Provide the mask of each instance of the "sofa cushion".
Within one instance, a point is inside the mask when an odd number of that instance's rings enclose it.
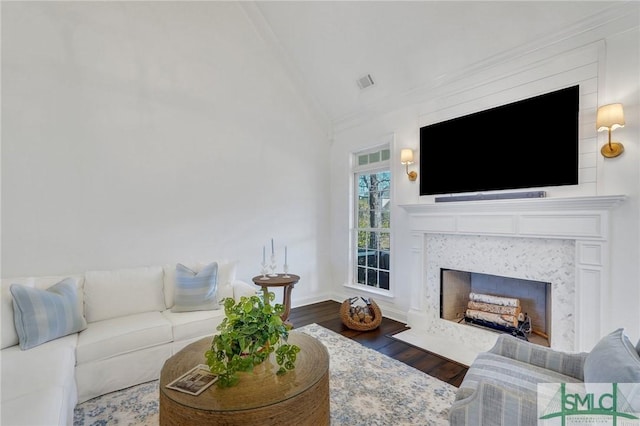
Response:
[[[49,387],[38,389],[29,394],[22,395],[14,398],[5,399],[3,395],[0,424],[4,425],[19,426],[36,426],[69,425],[73,424],[73,414],[76,402],[70,400],[70,395],[62,386],[49,386]]]
[[[598,342],[587,356],[584,368],[585,383],[640,383],[640,356],[628,337],[624,333],[624,329],[620,328],[605,336]]]
[[[78,333],[50,341],[26,351],[21,350],[17,345],[2,350],[2,373],[1,377],[2,389],[1,415],[0,424],[16,426],[59,425],[71,425],[73,421],[73,410],[77,402],[77,390],[75,376],[75,350]]]
[[[213,310],[220,308],[217,299],[218,269],[218,264],[214,261],[198,272],[196,272],[181,264],[176,264],[176,277],[174,297],[174,304],[170,311],[174,312],[183,312]]]
[[[64,387],[71,395],[75,404],[75,352],[78,338],[78,334],[72,334],[43,344],[26,351],[20,349],[18,345],[2,350],[1,374],[3,411],[5,400],[28,394],[37,393],[39,389],[55,386]]]
[[[78,364],[104,359],[171,342],[172,338],[171,323],[159,312],[147,312],[94,322],[85,330],[79,334],[76,355]]]
[[[24,350],[29,349],[51,340],[84,330],[88,325],[78,304],[78,292],[75,279],[67,278],[45,290],[14,284],[9,287],[13,298],[14,321],[19,340],[20,348]]]
[[[164,363],[172,354],[172,344],[168,343],[112,357],[76,365],[76,380],[78,387],[78,401],[81,403],[95,397],[143,383],[158,379]],[[151,419],[147,417],[147,422],[138,423],[120,422],[115,418],[113,422],[106,422],[109,426],[117,424],[135,424],[150,423]],[[157,399],[146,402],[154,405],[157,410]],[[112,406],[116,417],[118,406]],[[156,416],[154,425],[158,426],[158,421]],[[125,403],[131,403],[131,400],[126,400]]]
[[[163,289],[163,268],[158,266],[102,271],[86,271],[84,288],[85,294],[85,315],[88,323],[135,314],[153,311],[162,312],[165,308]]]
[[[223,310],[219,310],[199,311],[175,313],[170,310],[163,311],[163,315],[167,320],[171,322],[173,331],[173,341],[180,341],[210,335],[217,333],[216,327],[221,323],[225,316]]]
[[[218,303],[225,298],[230,297],[234,297],[232,283],[236,275],[237,261],[220,260],[216,261],[218,265],[217,294]],[[176,278],[176,264],[168,264],[163,267],[164,271],[164,295],[166,308],[169,309],[173,307],[175,302],[174,298]],[[182,262],[180,263],[195,272],[201,271],[204,267],[213,262]]]

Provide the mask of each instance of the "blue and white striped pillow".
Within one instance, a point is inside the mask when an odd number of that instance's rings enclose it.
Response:
[[[217,299],[218,269],[217,261],[205,266],[198,274],[180,263],[176,265],[176,279],[174,297],[174,305],[171,309],[172,312],[181,312],[220,309]]]
[[[18,335],[20,348],[24,350],[29,349],[51,340],[84,330],[87,326],[87,322],[79,309],[77,288],[74,278],[67,278],[45,290],[23,286],[18,284],[11,284],[10,289],[13,298],[14,316],[14,323]]]

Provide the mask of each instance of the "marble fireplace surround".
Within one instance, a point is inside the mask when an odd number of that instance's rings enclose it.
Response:
[[[404,340],[464,364],[469,365],[478,353],[490,349],[498,335],[496,332],[440,319],[440,267],[551,283],[551,323],[550,346],[555,349],[571,351],[589,350],[600,338],[602,309],[606,304],[609,270],[609,211],[626,199],[623,195],[606,196],[453,202],[401,205],[408,213],[410,234],[410,264],[411,305],[407,317],[409,330],[405,332]]]

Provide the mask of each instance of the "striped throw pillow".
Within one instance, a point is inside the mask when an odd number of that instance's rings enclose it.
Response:
[[[205,267],[197,273],[181,264],[176,264],[176,279],[174,297],[174,305],[171,309],[172,312],[183,312],[220,309],[217,299],[218,269],[217,261],[205,266]]]
[[[78,299],[78,291],[74,278],[67,278],[45,290],[14,284],[9,287],[13,298],[14,316],[15,327],[18,335],[20,348],[24,350],[29,349],[51,340],[84,330],[88,324],[79,308]]]

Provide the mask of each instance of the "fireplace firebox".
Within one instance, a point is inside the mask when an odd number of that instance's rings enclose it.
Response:
[[[538,281],[441,268],[440,273],[440,317],[445,320],[500,332],[505,332],[540,345],[549,346],[551,325],[551,299],[550,283]]]

